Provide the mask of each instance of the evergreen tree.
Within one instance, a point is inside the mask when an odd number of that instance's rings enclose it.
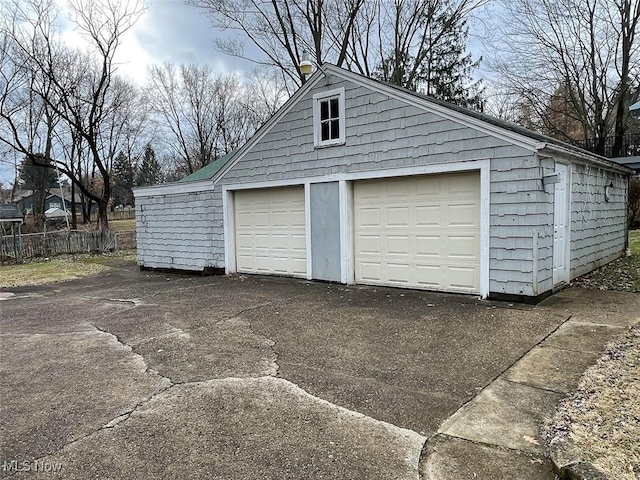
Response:
[[[470,53],[465,55],[468,29],[465,18],[452,23],[447,32],[433,45],[427,58],[422,67],[418,85],[418,90],[436,98],[448,101],[457,105],[482,111],[483,107],[481,96],[482,89],[480,81],[472,82],[472,73],[479,65],[481,58],[474,61]],[[438,18],[438,22],[448,22],[447,12],[443,12]]]
[[[479,65],[481,59],[474,61],[470,53],[465,55],[468,33],[466,18],[455,14],[452,0],[443,0],[433,3],[434,11],[429,11],[428,17],[420,18],[426,32],[424,36],[425,44],[419,60],[408,50],[402,50],[395,52],[380,65],[373,75],[376,78],[465,107],[480,110],[484,109],[481,97],[482,90],[480,81],[472,82],[472,73]],[[418,74],[412,77],[409,73],[417,61],[419,61]]]
[[[163,182],[161,166],[157,159],[154,151],[149,142],[145,147],[142,160],[137,172],[135,182],[136,186],[148,186],[157,184]]]
[[[51,167],[40,166],[47,163],[51,165],[51,161],[48,161],[42,156],[35,159],[31,156],[26,156],[23,160],[20,169],[19,178],[19,182],[24,189],[33,190],[32,203],[32,209],[35,216],[44,216],[44,211],[45,201],[48,189],[55,187],[57,178],[55,170]]]
[[[132,190],[136,177],[136,168],[135,161],[120,151],[114,160],[112,168],[113,200],[113,205],[134,205],[134,198]]]

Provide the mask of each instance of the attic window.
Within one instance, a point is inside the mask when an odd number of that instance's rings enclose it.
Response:
[[[315,94],[313,98],[314,130],[314,145],[318,147],[345,144],[345,92],[343,88]]]

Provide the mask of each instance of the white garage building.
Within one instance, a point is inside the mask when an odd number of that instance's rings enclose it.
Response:
[[[404,287],[535,301],[579,276],[624,254],[627,240],[626,217],[629,169],[607,159],[494,118],[348,72],[329,64],[322,66],[245,146],[177,183],[135,189],[139,264],[142,268],[279,275],[339,282]]]

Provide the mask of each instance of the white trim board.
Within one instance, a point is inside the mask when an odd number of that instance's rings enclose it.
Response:
[[[305,183],[304,188],[305,219],[305,245],[306,253],[305,251],[306,265],[306,278],[311,281],[312,277],[312,248],[311,225],[311,195],[309,183]]]
[[[134,198],[140,198],[176,194],[195,193],[213,190],[214,184],[211,179],[205,179],[207,180],[179,183],[180,182],[144,187],[138,187],[133,189]]]
[[[223,219],[223,232],[225,259],[225,274],[236,273],[237,269],[236,258],[235,233],[235,213],[234,196],[232,191],[223,191],[222,197]]]
[[[341,281],[344,284],[351,284],[355,283],[354,253],[353,248],[353,191],[352,184],[342,179],[339,183],[339,204],[340,226],[340,249]]]
[[[491,161],[487,158],[457,162],[432,164],[392,169],[337,173],[323,176],[308,177],[304,177],[257,182],[225,184],[221,185],[223,192],[230,190],[237,190],[267,188],[330,182],[350,181],[391,177],[445,173],[449,173],[461,171],[478,170],[480,165],[487,164]]]

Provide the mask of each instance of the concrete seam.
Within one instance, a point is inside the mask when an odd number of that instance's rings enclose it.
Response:
[[[570,392],[555,390],[548,388],[544,388],[537,385],[533,385],[525,382],[517,382],[509,379],[505,377],[500,377],[503,381],[517,385],[521,385],[538,390],[542,391],[557,394],[567,396]]]
[[[432,438],[439,434],[440,429],[447,420],[467,406],[472,401],[482,392],[497,380],[497,379],[502,377],[506,372],[523,358],[534,348],[538,346],[548,338],[559,330],[561,326],[568,322],[572,316],[570,315],[536,344],[534,345],[513,362],[506,368],[492,379],[480,390],[473,396],[466,401],[454,412],[441,422],[437,429],[428,437],[423,446],[423,452],[427,448]],[[422,454],[420,457],[422,462]]]
[[[440,433],[439,435],[445,436],[461,440],[486,447],[499,449],[525,455],[531,456],[535,456],[544,457],[544,452],[538,453],[508,447],[476,440],[474,440],[445,433]]]

